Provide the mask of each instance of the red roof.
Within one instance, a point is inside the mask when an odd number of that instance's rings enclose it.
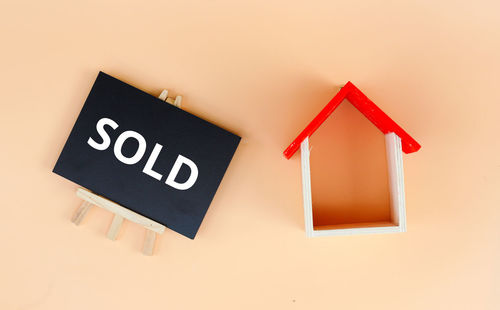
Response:
[[[297,137],[288,147],[283,154],[288,160],[300,147],[300,145],[304,139],[312,135],[340,104],[345,98],[349,101],[377,127],[385,134],[393,132],[401,138],[402,148],[406,154],[418,151],[421,147],[418,143],[368,98],[353,84],[349,81],[333,98],[311,122]]]

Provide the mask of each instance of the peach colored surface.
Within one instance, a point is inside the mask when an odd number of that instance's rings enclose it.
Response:
[[[500,6],[497,1],[253,1],[46,1],[2,1],[0,8],[0,128],[1,134],[0,309],[422,309],[500,309],[500,124]],[[157,96],[164,87],[183,96],[185,109],[238,133],[244,138],[194,242],[169,230],[158,239],[156,256],[146,257],[140,253],[144,230],[127,222],[115,243],[104,237],[112,215],[100,209],[92,210],[79,228],[70,223],[71,214],[80,202],[75,195],[76,186],[50,172],[99,69]],[[408,233],[306,239],[304,230],[299,155],[287,162],[280,153],[336,92],[336,86],[350,80],[423,145],[419,152],[404,156]],[[345,106],[338,112],[356,125],[339,117],[334,138],[340,149],[334,155],[348,165],[332,172],[332,202],[340,208],[355,206],[359,212],[342,212],[345,221],[367,208],[370,217],[385,216],[386,191],[382,140],[362,142],[361,132],[369,137],[378,135]],[[363,165],[361,171],[353,158],[368,160],[373,152],[375,166]],[[363,195],[353,195],[361,186]],[[353,137],[352,145],[342,144]]]
[[[315,226],[375,222],[391,222],[391,216],[388,177],[388,169],[386,161],[385,142],[384,134],[377,128],[362,114],[345,99],[334,112],[310,138],[310,158],[313,207],[313,218]]]

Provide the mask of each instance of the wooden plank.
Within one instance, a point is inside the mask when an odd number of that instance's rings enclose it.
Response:
[[[107,238],[111,239],[112,240],[116,240],[118,234],[122,225],[124,218],[121,216],[117,214],[115,214],[111,224],[108,230],[107,234]]]
[[[82,221],[85,216],[92,205],[90,202],[84,200],[80,206],[76,209],[71,219],[71,220],[75,225],[79,225]]]
[[[86,201],[92,204],[96,205],[109,211],[113,213],[117,214],[130,221],[138,224],[145,227],[147,229],[162,234],[165,230],[165,226],[150,219],[132,211],[122,206],[103,197],[97,195],[83,188],[79,188],[77,191],[77,196]]]
[[[153,255],[156,238],[156,233],[150,230],[146,230],[145,238],[143,246],[143,251],[142,251],[144,255],[148,255],[149,256]]]
[[[302,185],[304,214],[305,228],[307,237],[312,237],[314,229],[313,228],[313,219],[311,190],[310,167],[310,161],[309,138],[307,137],[301,142],[301,158],[302,180]]]
[[[345,235],[371,234],[382,233],[393,233],[402,232],[402,228],[393,224],[392,225],[376,227],[363,227],[355,228],[325,229],[321,229],[321,226],[315,229],[312,235],[314,237],[326,236]]]
[[[404,179],[402,152],[402,145],[400,137],[394,133],[389,133],[385,135],[386,149],[386,154],[388,170],[390,197],[391,211],[392,219],[395,224],[401,227],[402,231],[406,231],[406,215],[405,202]]]

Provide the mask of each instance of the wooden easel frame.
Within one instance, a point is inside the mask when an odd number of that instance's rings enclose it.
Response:
[[[114,216],[107,233],[107,238],[111,240],[116,240],[124,219],[126,219],[139,225],[144,227],[146,232],[142,250],[142,254],[150,256],[153,255],[157,234],[162,234],[165,230],[165,226],[137,213],[130,210],[106,198],[95,194],[88,190],[80,187],[76,192],[76,195],[83,200],[82,204],[75,210],[71,220],[75,225],[79,225],[89,210],[94,205],[100,207],[113,213]],[[163,90],[158,98],[181,109],[182,96],[176,96],[176,98],[168,97],[168,90]]]

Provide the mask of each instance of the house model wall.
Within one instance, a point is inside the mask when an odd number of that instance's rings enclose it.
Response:
[[[299,135],[283,153],[288,160],[300,147],[301,153],[302,181],[304,214],[306,235],[309,237],[335,235],[343,235],[373,233],[381,233],[402,232],[406,231],[406,217],[402,152],[411,153],[420,150],[420,145],[371,101],[357,88],[349,81]],[[348,100],[378,128],[385,134],[386,154],[389,179],[391,222],[358,223],[338,225],[332,225],[314,226],[313,221],[312,196],[311,191],[310,159],[309,136],[325,121],[344,99]]]

